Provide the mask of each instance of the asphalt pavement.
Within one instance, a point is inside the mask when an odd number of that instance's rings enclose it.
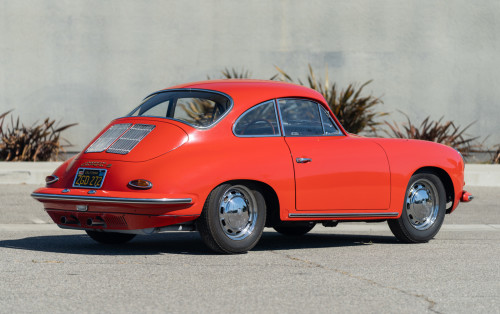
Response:
[[[500,207],[497,199],[500,194],[499,187],[472,187],[467,189],[477,197],[473,202],[460,205],[454,213],[447,215],[442,230],[427,244],[400,244],[391,234],[386,223],[342,223],[336,228],[315,227],[309,234],[301,237],[284,237],[268,228],[255,249],[245,255],[215,255],[205,247],[197,233],[179,232],[137,237],[128,244],[117,246],[98,245],[81,232],[60,229],[50,222],[41,205],[29,197],[35,185],[1,185],[0,193],[0,313],[66,312],[70,311],[112,313],[122,312],[225,313],[233,312],[338,313],[500,313]]]

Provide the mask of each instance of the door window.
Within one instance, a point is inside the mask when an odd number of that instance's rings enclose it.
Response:
[[[310,100],[300,99],[280,99],[278,102],[285,136],[297,136],[301,137],[331,135],[341,135],[341,133],[326,110],[319,104]]]
[[[269,101],[258,105],[248,110],[242,114],[235,124],[233,131],[235,135],[243,137],[256,137],[277,136],[281,135],[274,103],[274,101]]]

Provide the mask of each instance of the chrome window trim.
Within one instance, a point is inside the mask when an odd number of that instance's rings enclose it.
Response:
[[[193,199],[189,198],[172,199],[170,198],[132,198],[110,197],[89,196],[69,195],[50,194],[44,193],[32,193],[31,196],[38,200],[45,200],[68,201],[77,201],[88,202],[109,203],[132,204],[148,204],[152,205],[157,204],[163,205],[174,204],[191,204]]]
[[[268,100],[253,106],[242,113],[234,123],[232,128],[232,132],[236,137],[247,138],[271,137],[281,137],[282,135],[281,129],[280,126],[280,122],[277,111],[276,106],[274,99],[270,100]],[[243,118],[247,113],[256,108],[264,105],[270,103],[272,103],[274,108],[275,116],[278,128],[279,134],[267,135],[237,135],[235,131],[235,128],[241,118]]]
[[[177,121],[190,126],[197,129],[202,130],[210,129],[227,116],[234,106],[234,102],[231,96],[225,93],[214,90],[193,88],[179,88],[175,89],[170,89],[158,91],[151,94],[145,97],[140,105],[136,107],[130,112],[122,118],[129,117],[136,117],[138,118],[143,117],[147,117],[163,119]],[[229,105],[227,110],[216,120],[207,126],[197,126],[193,124],[183,120],[168,117],[152,116],[143,115],[139,116],[131,116],[131,114],[138,110],[140,106],[144,103],[145,100],[158,94],[169,92],[178,92],[183,91],[207,92],[221,95],[225,97],[229,100]]]
[[[346,136],[341,130],[335,122],[335,120],[330,116],[328,111],[323,108],[323,107],[318,101],[306,98],[294,97],[283,97],[285,98],[280,98],[276,99],[277,108],[279,113],[280,123],[282,127],[282,133],[284,137],[329,137]],[[281,111],[279,105],[279,101],[282,100],[288,100],[286,99],[295,100],[304,100],[309,101],[315,103],[319,106],[318,109],[322,126],[323,130],[323,134],[321,135],[310,135],[304,136],[306,135],[298,136],[287,136],[285,132],[283,123],[282,122],[282,118]],[[332,122],[335,126],[339,132],[338,134],[325,134],[323,120],[321,116],[321,112],[320,111],[321,109],[325,110],[327,113]]]
[[[322,121],[324,132],[325,133],[326,133],[325,130],[324,125],[323,118],[321,114],[321,110],[323,110],[327,116],[331,121],[333,125],[334,125],[338,132],[337,134],[323,134],[325,136],[344,136],[340,128],[335,122],[335,121],[331,116],[329,112],[320,104],[318,103],[320,113],[320,117]]]
[[[353,217],[357,218],[362,217],[396,217],[400,214],[397,212],[388,212],[386,213],[339,213],[335,214],[321,213],[290,213],[288,218],[349,218]]]

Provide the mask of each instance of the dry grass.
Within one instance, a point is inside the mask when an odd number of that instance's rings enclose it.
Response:
[[[31,126],[27,127],[20,123],[19,116],[14,123],[12,115],[9,126],[4,126],[6,118],[13,110],[0,114],[0,160],[11,161],[41,161],[56,160],[59,154],[64,151],[64,147],[72,145],[66,141],[66,145],[61,145],[60,140],[62,140],[60,136],[61,132],[77,124],[75,123],[58,127],[55,120],[47,118],[40,124],[35,123]]]

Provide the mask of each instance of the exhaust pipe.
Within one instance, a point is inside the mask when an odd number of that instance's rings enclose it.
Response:
[[[79,224],[79,222],[76,217],[72,216],[71,216],[68,218],[67,218],[64,216],[63,215],[60,219],[60,222],[63,224]]]
[[[94,218],[96,219],[90,219],[92,218],[87,219],[87,225],[90,226],[105,226],[105,223],[103,219],[99,217]]]

